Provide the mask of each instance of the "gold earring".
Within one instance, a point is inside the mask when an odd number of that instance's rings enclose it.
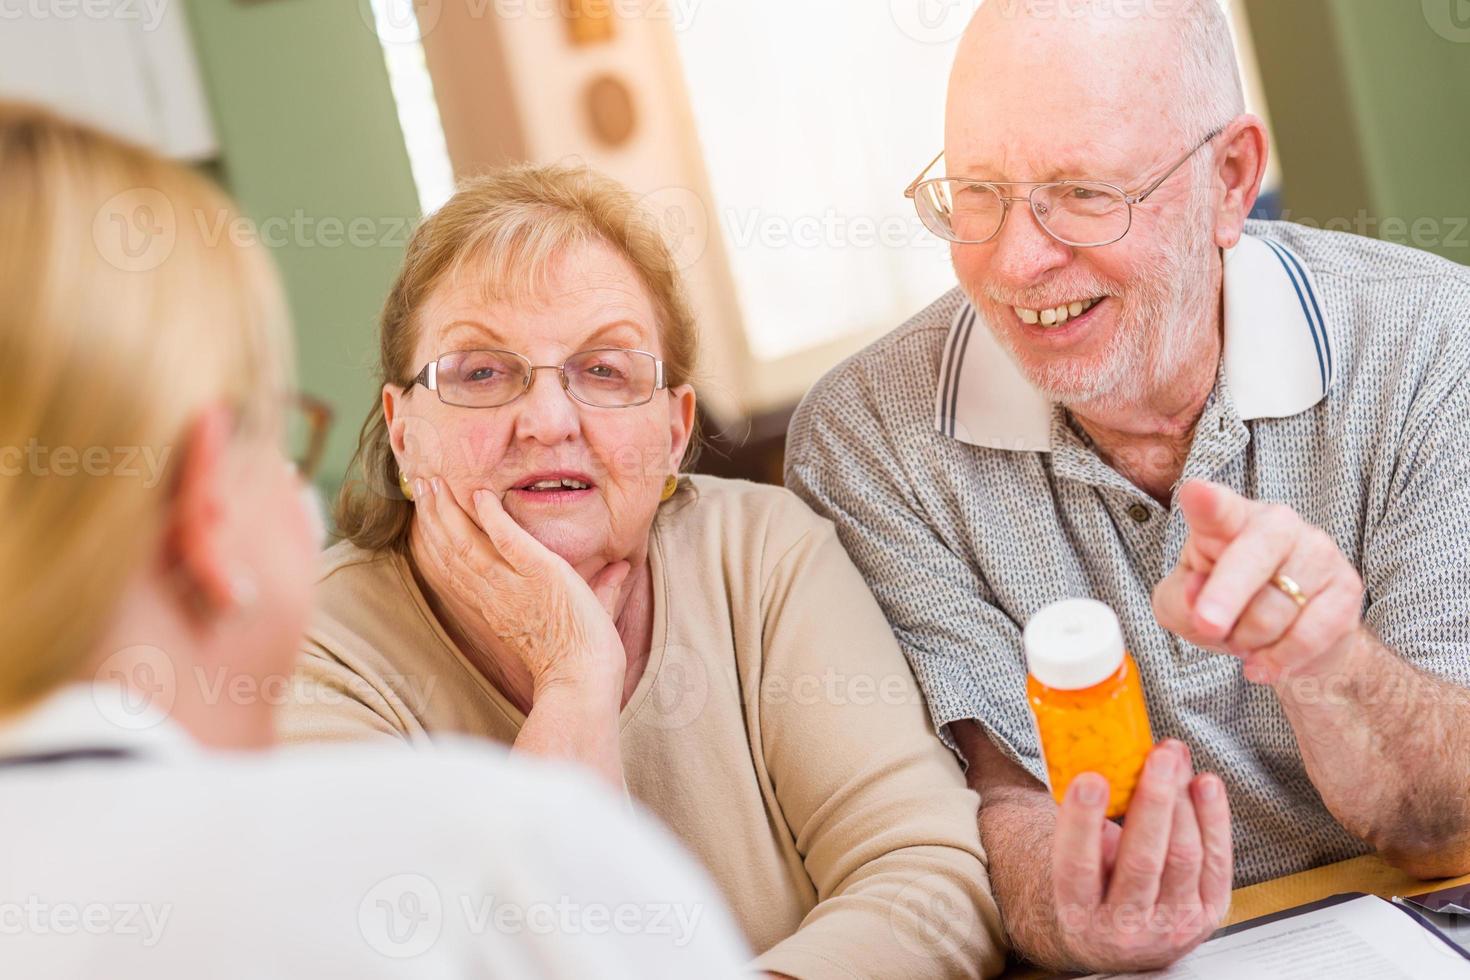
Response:
[[[670,474],[667,478],[664,484],[661,496],[661,502],[665,502],[671,499],[677,491],[678,487],[678,477],[674,474]]]
[[[399,477],[400,489],[406,499],[412,501],[414,498],[412,487],[405,473],[400,470]]]

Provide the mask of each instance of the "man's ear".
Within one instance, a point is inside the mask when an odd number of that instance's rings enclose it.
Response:
[[[696,397],[692,385],[684,384],[670,390],[671,401],[670,410],[670,471],[676,473],[684,457],[693,436],[696,417]]]
[[[1264,122],[1257,116],[1247,114],[1239,117],[1228,126],[1220,138],[1216,173],[1224,191],[1215,226],[1215,244],[1221,248],[1232,248],[1239,242],[1245,223],[1256,203],[1266,171],[1269,155],[1269,140]]]
[[[232,571],[226,549],[225,523],[231,482],[228,455],[234,427],[234,413],[220,405],[204,410],[185,431],[176,475],[172,485],[165,548],[166,570],[185,582],[206,609],[225,609],[233,605]]]

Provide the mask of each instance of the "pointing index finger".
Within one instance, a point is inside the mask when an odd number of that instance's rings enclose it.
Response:
[[[1224,486],[1200,480],[1190,480],[1180,491],[1179,503],[1192,534],[1224,547],[1246,527],[1253,508],[1252,502]]]

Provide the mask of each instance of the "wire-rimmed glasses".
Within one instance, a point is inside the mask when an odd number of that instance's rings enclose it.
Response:
[[[924,178],[945,154],[939,153],[904,192],[914,202],[923,225],[941,238],[957,244],[984,244],[998,236],[1014,203],[1028,202],[1039,226],[1051,237],[1071,247],[1100,247],[1120,241],[1131,229],[1134,206],[1143,203],[1194,155],[1226,130],[1223,125],[1204,138],[1146,189],[1133,193],[1106,181],[1072,180],[1041,182],[991,181],[969,178]],[[1031,188],[1026,196],[1006,195],[1002,188]]]
[[[595,408],[632,408],[648,403],[657,391],[667,388],[663,362],[650,352],[621,348],[598,348],[572,354],[562,365],[535,365],[516,352],[494,349],[449,352],[427,364],[406,388],[419,384],[436,393],[444,404],[468,408],[496,408],[510,403],[529,391],[537,370],[557,371],[564,391],[576,401]]]

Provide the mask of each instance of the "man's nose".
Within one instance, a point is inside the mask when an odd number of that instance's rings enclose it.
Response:
[[[1048,234],[1039,223],[1027,199],[1013,201],[1003,228],[989,247],[993,250],[990,265],[993,278],[1011,288],[1023,288],[1036,284],[1049,273],[1066,265],[1073,258],[1073,249]]]
[[[563,387],[559,371],[554,368],[539,368],[534,371],[529,389],[513,405],[518,411],[515,427],[516,437],[552,445],[572,439],[581,428],[578,405]]]

